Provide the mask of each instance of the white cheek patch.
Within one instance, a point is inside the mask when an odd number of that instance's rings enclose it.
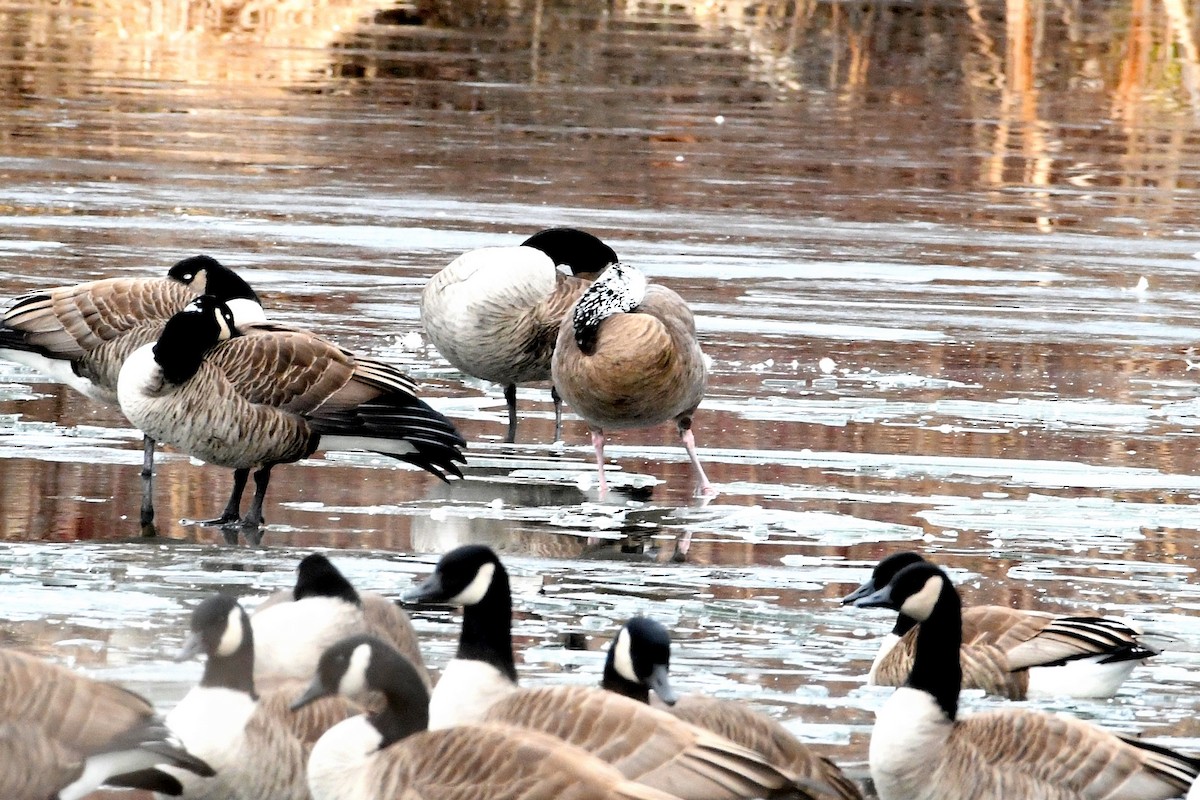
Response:
[[[228,657],[237,651],[242,645],[244,638],[244,633],[242,623],[242,613],[240,607],[236,606],[229,613],[225,629],[217,648],[216,655],[223,657]]]
[[[462,591],[447,601],[449,604],[465,606],[475,605],[483,599],[490,587],[495,569],[495,563],[485,563],[478,571],[468,586]]]
[[[193,275],[186,273],[183,277],[184,283],[189,283],[196,293],[202,295],[206,293],[207,279],[208,275],[207,270],[202,269]]]
[[[924,621],[930,616],[943,588],[944,581],[941,576],[935,575],[928,578],[922,589],[905,600],[900,609],[901,613],[913,619]]]
[[[630,635],[626,629],[622,628],[619,632],[616,640],[613,645],[613,663],[615,671],[624,679],[635,683],[641,683],[635,672],[632,661]]]
[[[357,646],[351,655],[345,672],[339,682],[338,689],[339,693],[351,697],[359,695],[368,690],[366,673],[371,659],[371,646],[364,643]]]

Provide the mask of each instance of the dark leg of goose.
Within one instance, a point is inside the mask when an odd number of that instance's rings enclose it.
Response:
[[[557,442],[561,440],[562,428],[562,399],[556,388],[552,384],[551,389],[551,395],[554,406],[555,422],[554,437],[554,441]]]
[[[143,445],[143,465],[141,473],[142,493],[140,515],[140,524],[143,536],[152,536],[158,534],[153,524],[155,516],[153,504],[153,462],[156,443],[154,439],[148,436],[144,436]]]
[[[264,523],[263,510],[263,503],[269,482],[272,465],[267,465],[254,472],[254,478],[256,490],[249,509],[246,515],[242,520],[242,530],[259,529]]]
[[[221,516],[215,519],[207,520],[201,523],[207,525],[224,526],[238,522],[240,517],[240,504],[250,471],[247,467],[243,469],[235,469],[233,485],[228,503]]]
[[[506,436],[505,443],[514,443],[515,441],[517,423],[516,404],[516,394],[517,388],[515,384],[511,384],[505,387],[504,392],[508,413],[509,422]]]

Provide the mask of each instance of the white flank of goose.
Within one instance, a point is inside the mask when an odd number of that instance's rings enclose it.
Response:
[[[711,496],[717,493],[708,480],[697,456],[692,426],[693,416],[704,396],[707,382],[706,361],[697,341],[693,316],[685,301],[667,287],[648,283],[639,271],[625,264],[613,264],[585,291],[562,322],[552,360],[552,379],[559,393],[589,427],[597,460],[599,491],[602,497],[608,492],[604,474],[605,431],[616,429],[650,427],[674,420],[681,443],[689,454],[697,495]]]
[[[292,590],[277,593],[258,607],[250,617],[255,639],[255,680],[260,686],[281,680],[301,679],[307,682],[314,673],[321,654],[335,642],[354,634],[372,634],[395,648],[415,666],[427,687],[431,685],[411,620],[396,603],[376,593],[357,591],[347,578],[323,554],[313,553],[302,559],[298,566],[295,586]]]
[[[1006,709],[959,717],[958,702],[962,673],[959,651],[962,643],[961,600],[946,574],[932,564],[921,562],[902,568],[885,587],[854,601],[858,607],[888,607],[920,622],[912,670],[906,682],[879,708],[869,747],[869,764],[880,800],[1164,800],[1182,795],[1195,780],[1200,762],[1160,747],[1121,737],[1075,718],[1025,709]]]
[[[233,524],[239,520],[241,496],[252,469],[257,490],[241,526],[255,529],[263,524],[262,506],[273,466],[296,461],[322,449],[358,449],[379,452],[420,467],[445,480],[449,474],[461,477],[463,440],[451,422],[415,395],[411,380],[390,366],[359,357],[305,331],[267,324],[238,328],[228,306],[209,296],[202,296],[169,320],[157,342],[137,349],[122,367],[117,389],[121,407],[128,419],[156,440],[167,442],[194,457],[235,471],[234,490],[217,524]]]
[[[250,286],[232,271],[209,256],[195,256],[177,262],[164,278],[113,278],[31,292],[16,299],[5,312],[0,329],[0,358],[26,365],[98,402],[117,406],[117,377],[126,357],[136,349],[157,339],[167,319],[201,294],[211,294],[227,302],[240,326],[266,320],[260,301]],[[152,481],[155,440],[145,437],[142,477],[143,489],[140,519],[143,529],[153,525]]]
[[[1140,632],[1123,620],[1091,615],[1067,615],[995,606],[976,606],[963,609],[963,647],[961,653],[964,688],[976,688],[1011,699],[1042,696],[1112,697],[1134,668],[1157,652],[1139,641]],[[869,684],[902,686],[911,668],[917,635],[917,622],[900,613],[891,632],[884,637],[868,675]],[[915,552],[896,552],[882,559],[875,567],[871,578],[842,601],[847,604],[886,585],[901,568],[925,560]]]
[[[421,317],[427,333],[440,354],[464,374],[502,384],[508,412],[507,442],[516,441],[516,387],[520,384],[550,380],[551,358],[561,319],[593,278],[608,265],[617,261],[616,253],[596,237],[578,229],[554,228],[537,232],[519,246],[483,248],[465,253],[431,278],[421,296]],[[561,433],[561,398],[552,386],[555,415],[555,440]],[[570,268],[570,276],[558,267]]]

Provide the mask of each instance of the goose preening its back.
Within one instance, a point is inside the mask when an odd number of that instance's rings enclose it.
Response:
[[[886,586],[853,601],[860,607],[886,607],[919,621],[913,665],[908,679],[878,710],[869,748],[870,771],[881,800],[1164,800],[1182,795],[1195,780],[1200,762],[1162,748],[1117,736],[1082,720],[1025,709],[1006,709],[958,717],[958,700],[962,676],[959,650],[962,643],[962,618],[960,597],[945,573],[931,563],[918,562],[901,569]]]
[[[963,645],[961,652],[964,688],[977,688],[1015,700],[1034,696],[1112,697],[1137,665],[1157,652],[1139,641],[1140,632],[1119,619],[1087,615],[1065,615],[995,606],[975,606],[962,609]],[[893,629],[882,642],[868,676],[869,684],[902,686],[912,666],[918,631],[918,622],[900,612]],[[845,605],[884,587],[902,568],[925,560],[915,552],[896,552],[882,559],[874,568],[872,577],[842,601]]]
[[[800,776],[809,784],[826,788],[823,795],[841,800],[861,800],[861,793],[851,780],[834,764],[801,742],[776,720],[739,702],[693,694],[680,696],[672,689],[669,678],[671,641],[667,628],[651,618],[638,616],[628,620],[618,632],[608,650],[601,683],[603,688],[643,703],[650,703],[652,691],[671,714],[693,725],[718,734],[759,754],[772,765],[790,774]]]
[[[116,406],[119,369],[132,351],[157,339],[166,321],[196,297],[207,293],[224,300],[233,312],[237,325],[248,325],[266,319],[257,295],[245,281],[210,256],[195,256],[177,262],[164,278],[113,278],[31,292],[16,299],[4,314],[0,329],[0,357],[29,366],[99,402]],[[146,529],[153,523],[152,478],[155,441],[147,435],[144,440],[140,524]]]
[[[509,725],[538,731],[578,746],[617,768],[625,777],[685,799],[769,797],[811,798],[821,795],[800,776],[781,771],[750,750],[647,705],[592,686],[558,686],[518,689],[512,645],[512,603],[507,572],[493,551],[483,545],[466,545],[445,554],[427,580],[404,595],[408,601],[444,603],[463,606],[462,628],[456,654],[445,667],[431,697],[429,708],[431,730],[478,723]]]
[[[397,650],[414,666],[427,688],[431,685],[415,631],[407,614],[392,600],[374,592],[359,592],[324,554],[314,553],[303,557],[298,566],[295,586],[292,590],[278,593],[259,606],[250,617],[255,639],[255,681],[263,685],[282,680],[310,679],[323,652],[337,641],[356,634],[372,634]]]
[[[708,370],[697,340],[693,316],[685,301],[667,287],[648,283],[640,272],[626,264],[612,264],[582,295],[562,322],[552,360],[553,383],[561,395],[590,428],[596,454],[600,494],[605,495],[604,456],[605,432],[614,429],[649,427],[673,420],[691,463],[698,495],[715,495],[698,459],[692,427],[693,416],[705,393]]]
[[[14,650],[0,649],[0,796],[7,800],[78,800],[103,784],[147,788],[178,796],[182,788],[175,778],[159,773],[142,782],[127,774],[161,765],[172,765],[195,774],[210,776],[214,772],[204,761],[187,751],[158,718],[147,700],[118,686],[89,678],[65,668]]]
[[[349,718],[326,732],[313,748],[306,772],[313,800],[601,800],[673,800],[672,795],[627,780],[618,770],[573,746],[542,733],[501,725],[467,725],[441,730],[428,730],[429,691],[412,665],[391,647],[370,636],[355,636],[339,642],[322,655],[310,688],[292,704],[299,709],[316,699],[336,693],[381,692],[387,701],[376,713]]]
[[[445,480],[448,475],[460,476],[464,441],[450,421],[418,398],[411,380],[389,365],[359,357],[309,332],[267,324],[238,327],[229,306],[206,294],[168,321],[156,343],[144,345],[129,356],[121,370],[117,389],[121,407],[130,421],[155,439],[166,442],[199,459],[235,470],[234,489],[219,524],[238,522],[242,492],[253,469],[256,492],[242,525],[255,528],[263,523],[262,506],[272,467],[306,458],[319,449],[359,449],[382,453],[415,465]]]
[[[503,385],[508,413],[507,443],[516,441],[516,386],[551,379],[551,357],[562,318],[593,278],[617,258],[615,251],[596,237],[578,229],[554,228],[538,232],[518,246],[481,248],[461,255],[430,279],[421,296],[421,317],[427,333],[442,356],[463,373]],[[555,414],[555,440],[561,433],[561,398],[552,385]],[[559,270],[561,265],[571,269],[571,276]]]

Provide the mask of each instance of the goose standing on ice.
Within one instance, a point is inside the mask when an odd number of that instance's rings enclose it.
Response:
[[[252,469],[257,489],[247,513],[241,520],[243,528],[256,529],[263,524],[262,506],[273,466],[303,459],[319,449],[357,449],[382,453],[425,469],[440,478],[463,474],[455,462],[462,462],[465,442],[448,420],[416,396],[414,383],[389,365],[359,357],[308,332],[264,323],[240,329],[228,305],[206,294],[169,320],[157,342],[140,347],[126,360],[119,377],[118,392],[121,408],[131,422],[159,441],[166,442],[199,459],[235,470],[234,490],[218,523],[231,525],[239,520],[241,496]]]
[[[698,496],[716,495],[698,459],[692,430],[693,416],[705,393],[707,378],[705,359],[697,340],[693,315],[684,300],[672,290],[657,284],[648,284],[643,274],[626,264],[613,264],[583,293],[561,325],[552,361],[553,382],[562,396],[590,428],[599,472],[598,480],[601,497],[608,492],[604,472],[605,431],[615,429],[650,427],[674,420],[681,442],[689,455]]]
[[[1135,667],[1157,653],[1139,641],[1140,632],[1122,620],[1092,615],[1066,615],[990,605],[966,607],[962,612],[963,642],[961,653],[964,688],[976,688],[1017,701],[1031,697],[1054,697],[1100,698],[1113,696]],[[867,677],[871,685],[902,686],[912,667],[918,633],[917,621],[900,612],[892,631],[884,637]],[[902,568],[926,560],[916,552],[902,551],[885,556],[875,567],[871,578],[841,601],[847,605],[887,585]]]
[[[138,348],[157,339],[166,321],[200,294],[209,294],[225,301],[232,311],[237,325],[248,325],[266,320],[258,296],[242,278],[210,256],[192,256],[173,265],[165,278],[113,278],[30,292],[16,299],[4,314],[0,330],[0,358],[26,365],[100,403],[117,406],[117,378],[125,359]],[[145,435],[140,520],[143,530],[151,529],[154,517],[152,490],[154,439]]]
[[[463,373],[503,385],[508,414],[507,443],[516,441],[516,387],[521,384],[551,379],[551,356],[563,316],[594,277],[618,258],[613,249],[591,234],[573,228],[552,228],[535,233],[519,246],[483,248],[464,253],[431,278],[421,296],[421,317],[428,335],[442,356]],[[555,441],[561,435],[561,399],[554,385],[551,390],[555,411]],[[560,265],[571,269],[571,276],[559,270]]]

